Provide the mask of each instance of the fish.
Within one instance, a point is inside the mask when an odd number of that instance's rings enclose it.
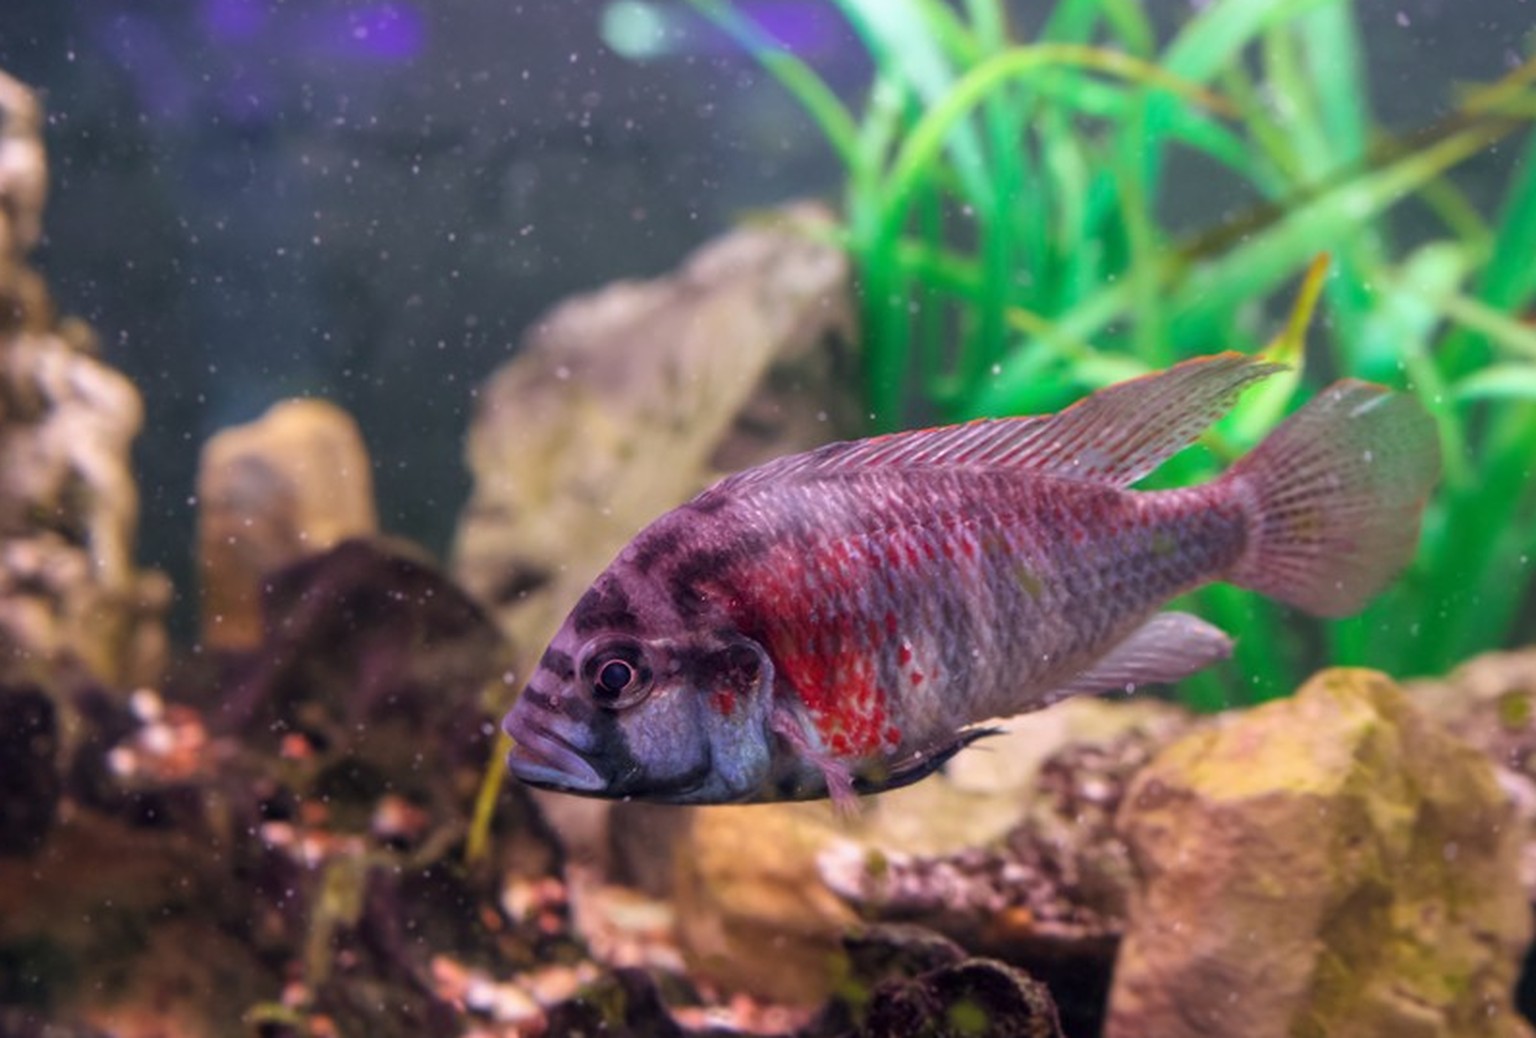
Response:
[[[1253,590],[1314,616],[1355,614],[1410,561],[1441,459],[1435,425],[1416,398],[1350,378],[1328,386],[1211,482],[1173,489],[1130,489],[1229,410],[1243,390],[1284,366],[1228,351],[1103,388],[1057,414],[996,419],[825,445],[728,476],[643,529],[593,582],[560,627],[504,720],[510,772],[528,785],[585,796],[691,805],[831,798],[839,806],[926,778],[1003,719],[1043,708],[1066,697],[1175,682],[1231,655],[1232,637],[1197,616],[1164,608],[1171,599],[1216,580]]]

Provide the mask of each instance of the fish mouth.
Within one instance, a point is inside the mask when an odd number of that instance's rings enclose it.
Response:
[[[515,744],[507,757],[509,769],[520,781],[539,788],[579,794],[595,794],[604,791],[608,784],[588,760],[570,741],[536,722],[509,716],[503,727]]]

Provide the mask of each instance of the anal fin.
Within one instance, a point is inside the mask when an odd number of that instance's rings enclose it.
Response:
[[[937,771],[962,749],[981,738],[1001,733],[1002,729],[991,727],[964,729],[955,738],[930,749],[899,759],[882,768],[878,774],[856,774],[853,779],[854,793],[865,795],[901,788],[915,783]]]
[[[1175,682],[1231,655],[1234,642],[1225,632],[1191,614],[1170,611],[1156,614],[1116,645],[1109,652],[1062,686],[1061,695],[1122,690],[1129,691],[1140,685]]]

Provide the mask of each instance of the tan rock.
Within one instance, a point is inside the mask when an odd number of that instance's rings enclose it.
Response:
[[[844,253],[807,230],[826,230],[830,218],[819,208],[800,206],[774,221],[748,225],[700,248],[675,275],[646,282],[623,282],[561,304],[535,325],[517,356],[498,371],[480,393],[467,451],[475,489],[459,525],[453,557],[454,577],[493,610],[522,655],[525,673],[560,621],[606,562],[651,519],[685,500],[723,472],[856,432],[858,414],[851,398],[849,271]]]
[[[139,498],[130,468],[130,448],[143,420],[140,396],[124,376],[95,357],[95,337],[80,320],[58,320],[41,279],[26,263],[27,252],[38,239],[47,184],[39,105],[25,88],[0,72],[0,679],[38,682],[49,688],[80,678],[117,686],[157,682],[164,663],[164,635],[159,621],[170,595],[163,576],[138,572],[133,559]]]
[[[817,854],[837,837],[837,822],[822,805],[792,804],[779,806],[724,807],[694,813],[692,837],[678,858],[677,908],[680,937],[691,965],[698,974],[730,988],[789,1003],[815,1003],[826,997],[844,972],[841,934],[858,920],[852,909],[820,882]]]
[[[42,136],[43,114],[36,97],[22,83],[0,71],[0,327],[25,327],[37,331],[43,317],[50,311],[40,279],[25,266],[25,257],[41,238],[42,218],[48,187],[48,168]]]
[[[370,461],[357,425],[344,410],[324,400],[298,399],[278,403],[256,422],[220,431],[203,447],[198,476],[199,524],[198,545],[203,644],[219,650],[253,649],[262,640],[261,596],[264,577],[305,556],[321,552],[350,537],[377,533]]]
[[[1109,1038],[1255,1038],[1337,1035],[1365,1038],[1468,1038],[1532,1034],[1511,1008],[1511,992],[1530,929],[1529,908],[1518,880],[1519,834],[1509,805],[1486,759],[1423,715],[1387,678],[1370,671],[1334,670],[1315,677],[1295,697],[1231,717],[1168,746],[1139,776],[1122,808],[1121,825],[1142,875],[1117,966],[1105,1035]]]

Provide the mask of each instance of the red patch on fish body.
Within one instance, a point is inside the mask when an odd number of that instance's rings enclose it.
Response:
[[[775,664],[780,694],[799,701],[825,748],[838,757],[857,758],[922,749],[935,739],[994,716],[1017,712],[1020,697],[1090,660],[1153,606],[1235,560],[1242,547],[1241,510],[1212,489],[1146,494],[1032,474],[873,471],[757,499],[746,511],[778,534],[765,549],[745,556],[726,578],[735,624],[764,645]]]
[[[879,621],[853,605],[872,570],[868,553],[851,541],[822,542],[812,554],[801,553],[791,544],[778,546],[742,575],[750,589],[752,627],[760,630],[779,677],[781,690],[800,699],[823,744],[837,756],[862,757],[879,751],[889,722],[886,691],[880,686],[878,656],[888,631],[894,631],[895,615],[889,612]]]

